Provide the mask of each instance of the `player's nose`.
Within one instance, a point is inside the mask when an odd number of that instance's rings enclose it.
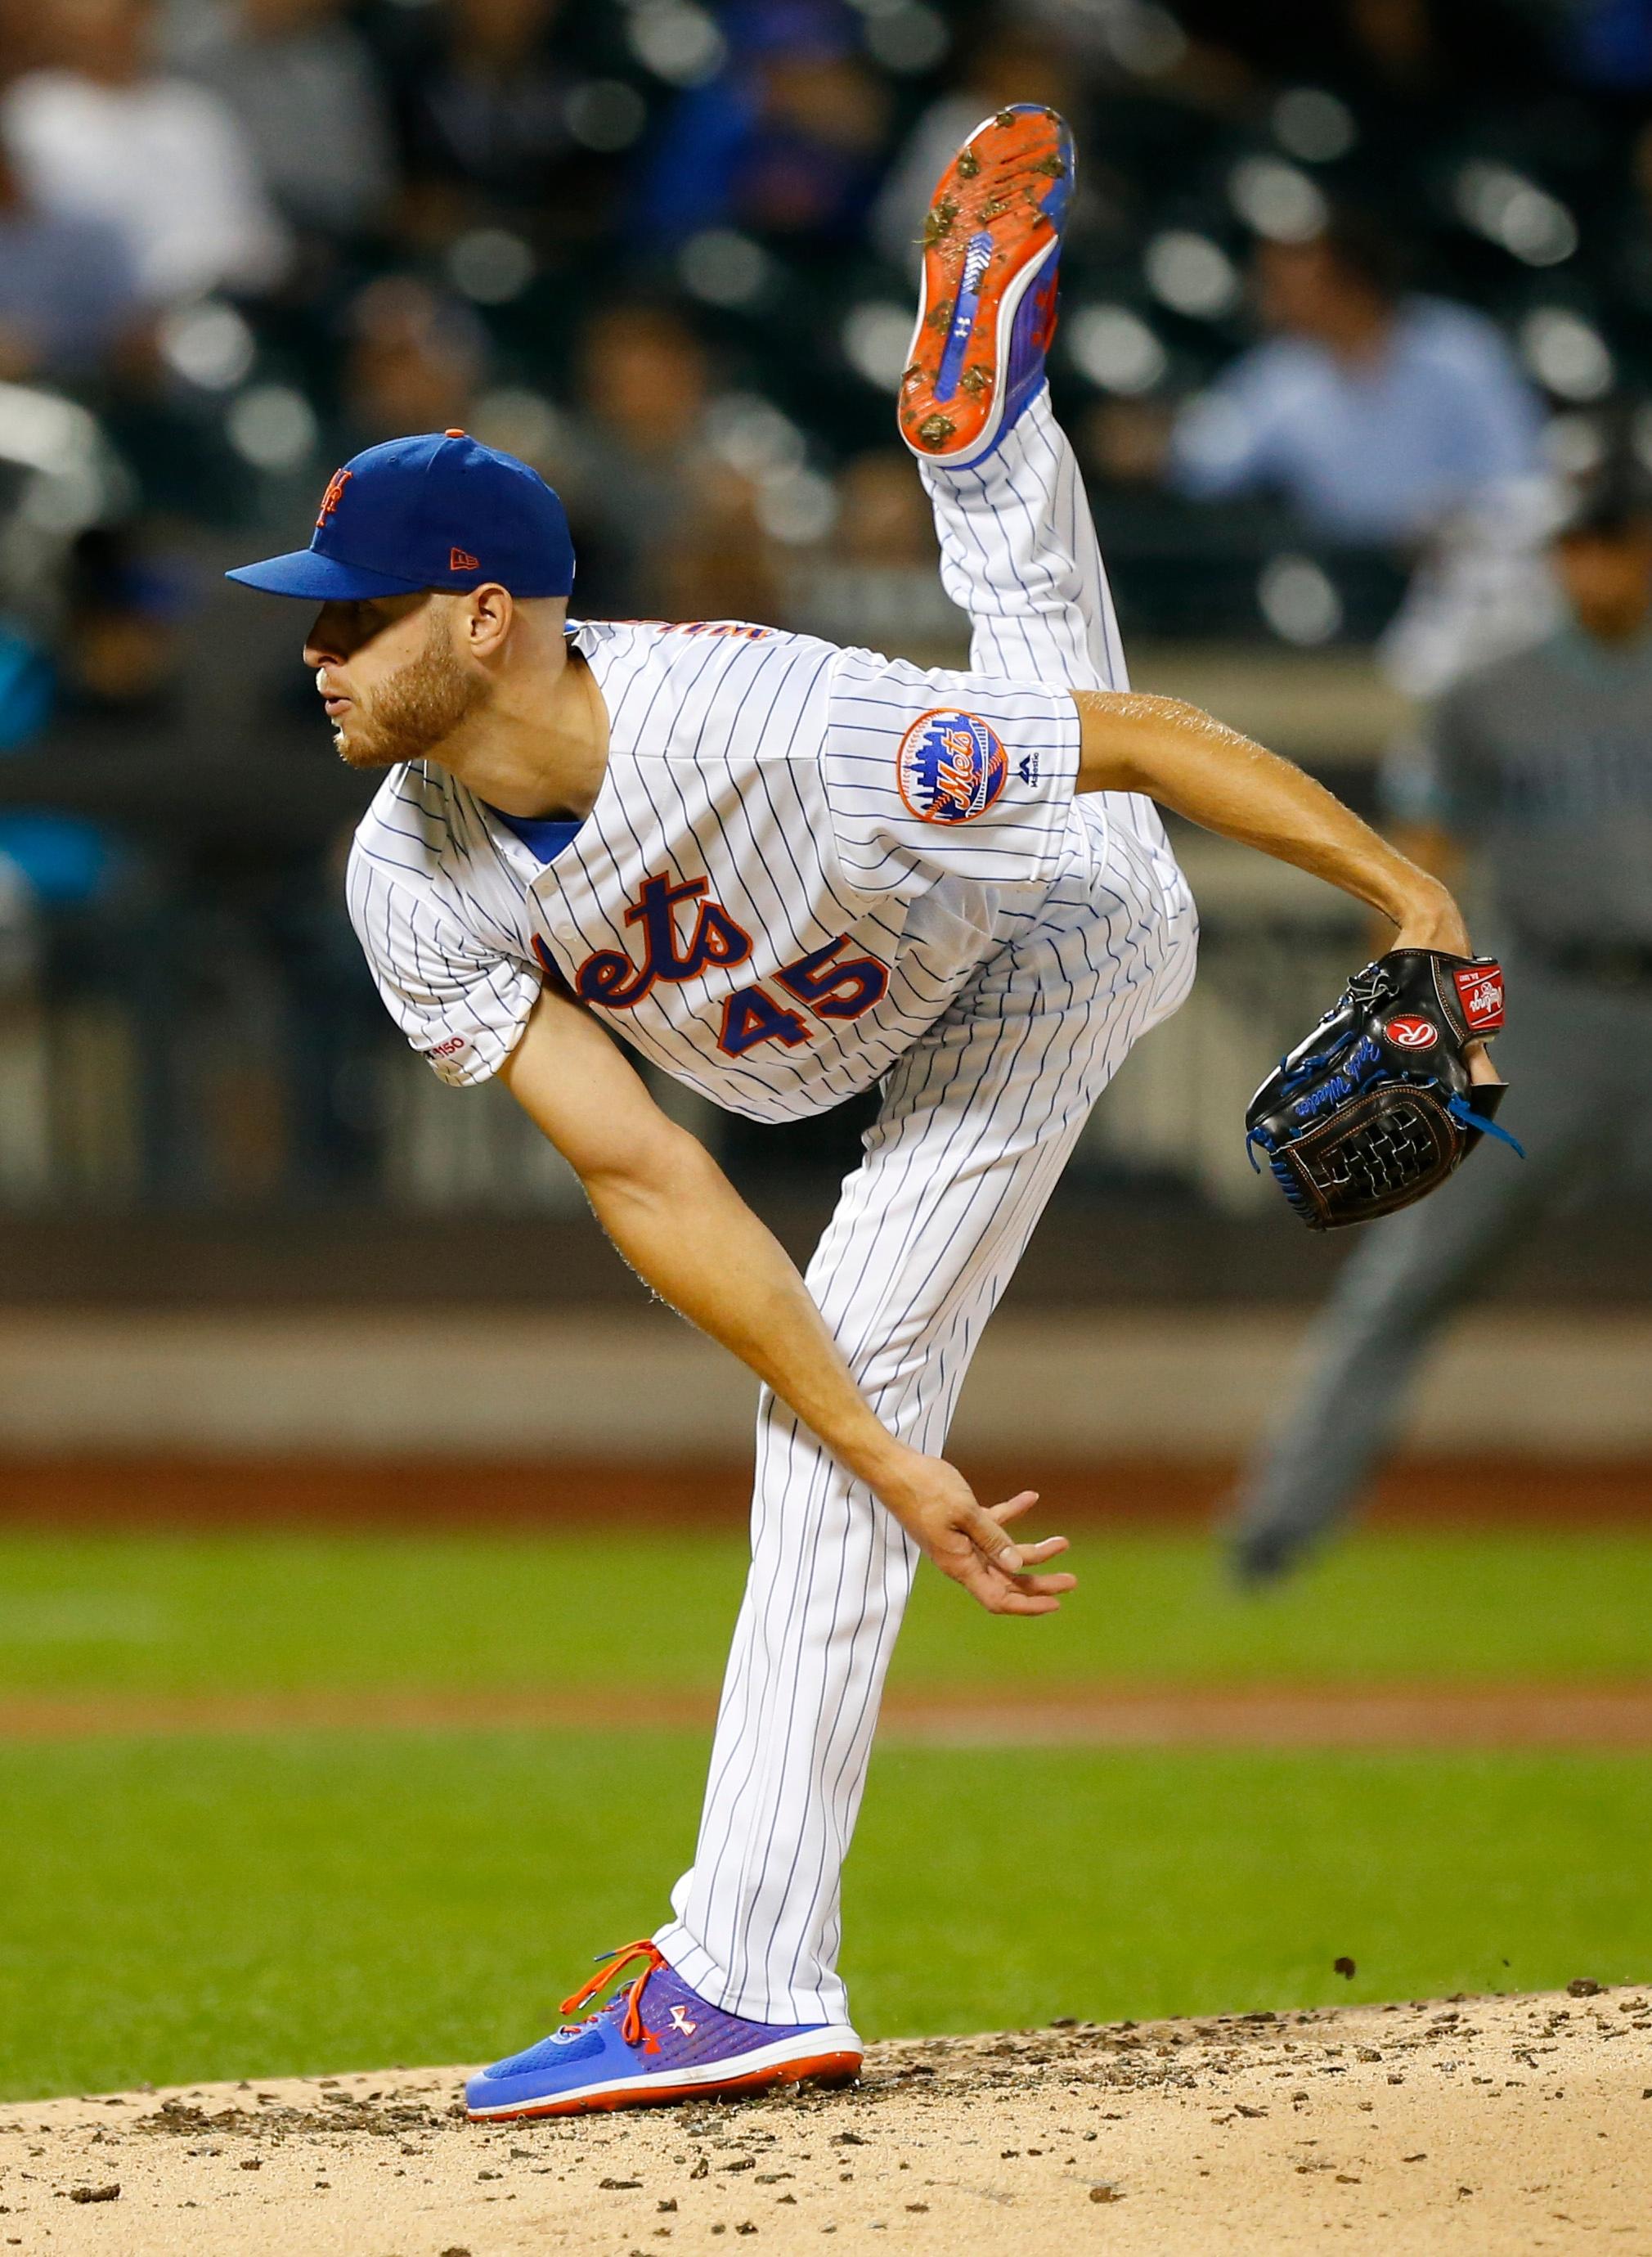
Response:
[[[308,633],[303,648],[303,662],[308,670],[313,671],[328,662],[341,662],[347,654],[342,620],[335,605],[327,605],[319,612]]]

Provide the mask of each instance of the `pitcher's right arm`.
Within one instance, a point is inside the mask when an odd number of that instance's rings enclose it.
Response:
[[[1053,1612],[1073,1576],[1029,1573],[1068,1547],[1061,1537],[1018,1548],[1005,1526],[1036,1501],[1028,1491],[988,1511],[949,1462],[913,1449],[887,1430],[867,1402],[791,1259],[696,1138],[664,1114],[617,1045],[583,1008],[547,987],[499,1078],[575,1171],[606,1234],[646,1284],[693,1323],[731,1350],[789,1404],[848,1469],[868,1485],[934,1561],[992,1612],[1022,1614]]]

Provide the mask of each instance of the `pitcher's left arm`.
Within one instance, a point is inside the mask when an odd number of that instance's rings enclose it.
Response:
[[[1142,692],[1072,691],[1080,718],[1080,754],[1076,790],[1137,792],[1216,833],[1245,844],[1324,879],[1388,918],[1399,930],[1394,945],[1472,955],[1466,928],[1453,896],[1444,882],[1405,857],[1308,774],[1187,702]]]

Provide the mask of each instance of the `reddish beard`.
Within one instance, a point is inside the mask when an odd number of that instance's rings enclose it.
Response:
[[[372,692],[370,708],[355,705],[356,728],[335,731],[336,749],[346,764],[360,771],[384,768],[431,756],[486,699],[485,685],[460,665],[446,639],[440,622],[433,619],[424,649]]]

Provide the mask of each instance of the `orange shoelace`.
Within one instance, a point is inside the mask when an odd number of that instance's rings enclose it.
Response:
[[[639,1956],[646,1963],[626,1992],[626,2008],[620,2031],[625,2042],[634,2047],[641,2042],[645,2034],[640,2017],[640,1999],[651,1975],[668,1963],[652,1941],[646,1938],[602,1956],[603,1962],[597,1973],[563,2003],[561,2010],[566,2015],[575,2013],[595,1999],[623,1968]]]

